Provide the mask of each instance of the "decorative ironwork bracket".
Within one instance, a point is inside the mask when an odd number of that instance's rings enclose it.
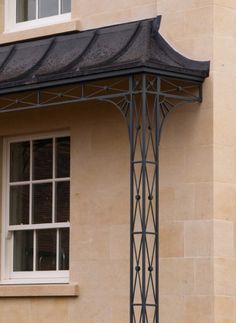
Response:
[[[163,123],[169,112],[184,102],[202,102],[202,83],[197,81],[170,78],[152,74],[143,73],[124,77],[80,83],[54,88],[41,89],[2,96],[0,98],[0,113],[51,107],[96,100],[109,102],[113,104],[120,110],[128,125],[130,144],[130,323],[159,323],[158,278],[159,257],[158,252],[159,240],[158,191],[159,167],[158,150]]]

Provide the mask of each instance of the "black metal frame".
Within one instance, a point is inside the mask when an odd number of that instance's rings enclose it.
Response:
[[[130,323],[159,323],[158,277],[159,245],[158,185],[159,171],[158,167],[159,163],[158,154],[161,131],[166,116],[176,107],[184,102],[202,102],[202,80],[186,79],[176,76],[171,77],[143,72],[129,75],[91,81],[85,81],[78,83],[61,86],[30,90],[6,95],[0,97],[0,113],[52,107],[95,100],[110,102],[120,110],[128,125],[130,144]]]
[[[130,323],[159,323],[159,295],[158,291],[159,259],[159,207],[158,203],[159,189],[159,145],[162,126],[165,119],[169,112],[183,102],[201,102],[202,98],[202,88],[200,83],[185,82],[178,80],[168,79],[155,75],[142,74],[141,76],[131,77],[130,82],[130,101],[129,128],[131,153],[130,164],[131,175],[130,182],[130,187],[131,191],[130,198],[131,211],[130,226]]]

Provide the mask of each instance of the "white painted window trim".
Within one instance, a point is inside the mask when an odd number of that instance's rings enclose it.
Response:
[[[16,22],[16,0],[5,0],[5,26],[4,30],[6,33],[13,32],[21,31],[29,29],[37,28],[67,22],[71,20],[71,13],[60,14],[48,17],[42,18],[37,18],[34,20],[17,23]],[[36,7],[36,14],[38,17],[38,4]],[[60,0],[59,3],[60,4]]]
[[[10,182],[9,184],[10,167],[9,152],[10,144],[16,142],[30,141],[40,139],[53,138],[53,149],[55,149],[55,138],[70,136],[69,131],[60,131],[58,132],[26,136],[10,137],[3,139],[3,164],[2,177],[3,181],[2,186],[2,228],[1,251],[1,267],[0,284],[46,284],[69,283],[69,270],[33,271],[35,272],[13,272],[13,231],[24,230],[49,229],[53,228],[57,229],[62,228],[70,228],[70,222],[53,223],[45,224],[47,223],[35,224],[9,225],[9,194]],[[53,179],[34,181],[28,181],[33,182],[42,183],[56,181],[70,181],[70,177],[55,179],[55,150],[53,156]],[[31,215],[31,205],[32,201],[30,197],[30,217]],[[53,211],[53,218],[54,216],[54,209]],[[23,183],[29,183],[27,181]],[[57,240],[58,238],[58,232],[57,234]]]

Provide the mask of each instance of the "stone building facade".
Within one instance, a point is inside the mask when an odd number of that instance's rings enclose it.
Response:
[[[235,92],[236,80],[235,65],[236,15],[236,5],[234,0],[129,0],[123,1],[71,0],[71,18],[65,21],[19,29],[6,30],[7,8],[11,0],[0,0],[0,47],[20,41],[74,31],[80,31],[149,18],[162,15],[161,33],[170,44],[185,56],[198,60],[211,60],[210,77],[203,83],[203,102],[192,105],[186,103],[171,113],[164,124],[160,146],[160,240],[160,275],[159,280],[160,302],[160,323],[236,323],[236,127]],[[4,218],[4,139],[69,131],[71,139],[70,248],[70,275],[68,284],[51,283],[4,284],[0,285],[0,323],[39,323],[43,322],[58,323],[112,323],[129,322],[129,145],[126,127],[118,111],[109,104],[87,102],[82,104],[50,109],[13,112],[0,115],[0,122],[2,178],[2,206]],[[5,269],[1,266],[1,276]],[[2,224],[1,235],[4,229]]]

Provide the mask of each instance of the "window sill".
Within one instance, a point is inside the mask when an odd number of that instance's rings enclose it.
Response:
[[[78,285],[76,284],[41,284],[37,285],[0,285],[0,298],[17,297],[77,297],[79,294]]]
[[[24,40],[40,37],[63,33],[75,31],[79,31],[79,21],[77,20],[70,20],[70,21],[53,24],[45,26],[40,26],[30,29],[9,32],[0,33],[0,44],[7,43],[15,42],[19,41]]]

